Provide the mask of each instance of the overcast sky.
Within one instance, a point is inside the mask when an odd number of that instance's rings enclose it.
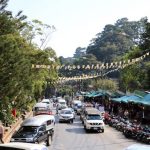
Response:
[[[96,34],[102,31],[105,25],[109,24],[113,24],[119,19],[126,17],[131,21],[136,20],[140,20],[141,18],[146,16],[150,19],[150,0],[9,0],[8,9],[12,11],[16,14],[19,10],[23,10],[23,14],[27,16],[29,20],[37,19],[47,24],[55,26],[57,30],[51,36],[48,45],[52,47],[56,52],[57,56],[72,57],[77,47],[87,47],[91,39],[95,37]]]

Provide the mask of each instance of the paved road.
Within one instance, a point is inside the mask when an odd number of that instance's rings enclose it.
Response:
[[[121,132],[119,132],[112,128],[108,126],[106,126],[105,131],[104,133],[86,133],[80,120],[79,117],[76,118],[73,124],[65,123],[58,123],[57,116],[56,118],[56,122],[54,139],[52,143],[51,147],[48,148],[51,150],[122,150],[126,147],[132,144],[136,143],[136,141],[128,139],[124,137]]]

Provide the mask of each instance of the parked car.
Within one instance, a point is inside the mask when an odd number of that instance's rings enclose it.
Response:
[[[59,116],[59,122],[64,122],[62,121],[73,123],[74,117],[74,113],[72,112],[73,111],[67,108],[66,109],[62,109],[59,113],[58,118]]]
[[[0,144],[0,150],[48,150],[48,148],[44,145],[38,144],[26,143],[16,142],[12,142],[10,143]]]
[[[50,146],[51,144],[54,132],[55,119],[54,116],[50,115],[39,115],[27,119],[23,122],[19,130],[15,133],[13,135],[10,141],[13,142],[17,142],[34,143],[46,143],[47,146]]]

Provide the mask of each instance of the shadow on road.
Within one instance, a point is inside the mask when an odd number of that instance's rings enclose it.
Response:
[[[80,122],[78,122],[74,121],[72,125],[73,126],[82,126],[84,125]]]
[[[86,134],[86,133],[83,128],[84,127],[76,127],[74,128],[66,129],[67,133],[68,132],[79,134]]]

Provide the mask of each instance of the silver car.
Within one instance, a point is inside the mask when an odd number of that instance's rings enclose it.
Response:
[[[59,117],[59,122],[66,122],[73,123],[74,118],[74,114],[72,110],[69,108],[64,109],[60,110],[58,117]]]

